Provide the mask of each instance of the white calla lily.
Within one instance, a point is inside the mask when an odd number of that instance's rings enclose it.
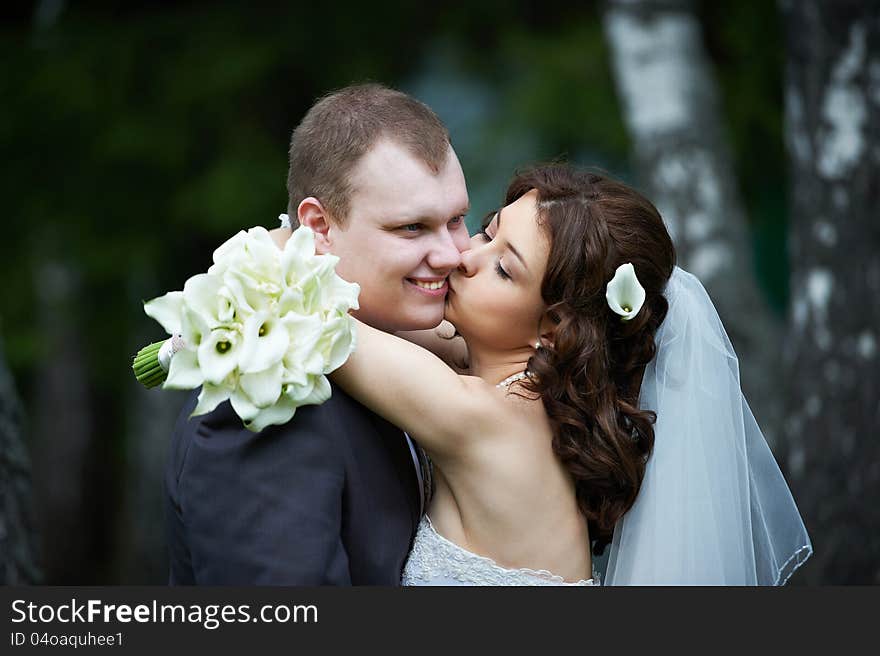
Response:
[[[204,338],[211,330],[207,322],[197,313],[193,311],[188,307],[184,307],[181,318],[181,335],[186,344],[194,349],[200,345]]]
[[[352,283],[335,276],[328,286],[327,293],[330,302],[337,308],[344,308],[343,311],[350,309],[359,309],[358,297],[360,292],[360,286],[356,283]]]
[[[315,240],[313,231],[305,226],[299,226],[285,243],[280,259],[282,274],[282,278],[287,286],[292,287],[297,285],[312,269],[311,260],[315,255]]]
[[[255,405],[247,394],[238,386],[230,395],[229,400],[236,414],[242,419],[246,426],[260,413],[260,409]]]
[[[327,377],[322,375],[314,378],[314,385],[307,395],[301,397],[299,403],[302,405],[318,405],[324,402],[331,397],[331,387]]]
[[[252,431],[258,432],[263,430],[270,425],[278,425],[286,423],[291,420],[300,404],[296,403],[294,400],[288,397],[282,396],[275,404],[259,410],[249,422],[245,422],[245,426]]]
[[[610,308],[617,314],[621,316],[622,321],[631,320],[640,310],[646,298],[646,292],[639,282],[632,263],[627,262],[618,267],[613,278],[606,286],[606,299]]]
[[[257,282],[271,285],[277,289],[281,280],[282,275],[279,249],[265,228],[258,226],[249,230],[247,239],[244,244],[244,251],[243,256],[236,269]]]
[[[216,385],[222,384],[223,380],[238,367],[239,356],[243,345],[241,335],[237,331],[220,328],[211,331],[203,340],[198,349],[198,361],[205,380]],[[172,359],[172,367],[177,357]]]
[[[161,324],[167,333],[171,335],[182,333],[181,320],[181,315],[184,302],[184,294],[180,291],[173,291],[144,303],[144,310],[146,314]]]
[[[196,274],[186,281],[183,292],[184,301],[188,309],[199,315],[200,319],[211,329],[223,325],[218,314],[218,296],[222,287],[222,279],[217,276],[209,274]]]
[[[304,384],[287,384],[284,395],[294,400],[298,405],[319,404],[329,398],[331,392],[329,382],[325,376],[321,375],[316,376],[310,375]]]
[[[234,272],[240,277],[248,279],[252,285],[268,282],[277,283],[281,276],[280,260],[277,247],[266,229],[259,226],[246,231],[240,232],[217,249],[214,254],[214,263],[208,270],[208,274],[223,278],[230,272]]]
[[[283,385],[300,385],[298,386],[306,385],[311,374],[306,373],[304,369],[300,367],[289,368],[285,366],[283,371],[282,380]]]
[[[323,323],[320,316],[312,315],[301,315],[291,312],[286,315],[282,320],[289,334],[289,346],[283,358],[283,362],[288,372],[286,382],[300,382],[305,374],[319,374],[323,372],[324,359],[317,350],[316,347],[323,334]]]
[[[198,358],[195,350],[188,347],[174,354],[171,359],[167,378],[163,384],[163,389],[193,389],[202,384],[204,380],[204,376],[198,362]]]
[[[285,287],[279,299],[278,306],[278,311],[281,316],[287,315],[288,313],[305,314],[304,309],[304,295],[301,289],[294,287]]]
[[[222,274],[227,268],[239,258],[245,242],[248,236],[244,230],[241,230],[222,244],[214,251],[212,259],[214,263],[208,270],[208,273],[214,275]]]
[[[324,290],[328,287],[326,269],[329,263],[325,258],[332,256],[315,256],[312,260],[314,267],[307,272],[292,285],[287,288],[300,294],[299,307],[293,308],[298,312],[304,314],[311,314],[316,313],[329,306],[329,300]],[[330,273],[335,274],[331,268]]]
[[[323,334],[316,347],[317,351],[324,357],[324,368],[322,373],[331,373],[345,362],[355,347],[356,332],[353,328],[351,319],[348,314],[341,314],[326,322]]]
[[[261,409],[269,406],[278,401],[282,391],[282,382],[283,366],[280,361],[260,372],[241,375],[239,381],[241,387],[255,406]]]
[[[236,308],[240,315],[245,316],[256,312],[267,311],[270,306],[270,299],[261,293],[254,280],[231,268],[223,276],[224,286],[228,291]]]
[[[236,320],[236,307],[233,296],[228,288],[224,286],[219,289],[215,300],[216,304],[215,315],[221,324],[229,325]]]
[[[248,316],[244,323],[243,332],[244,343],[239,359],[239,370],[244,374],[248,374],[263,371],[275,363],[280,363],[288,349],[290,337],[287,327],[281,319],[266,311],[262,311]]]
[[[232,389],[229,385],[214,385],[205,381],[199,394],[197,404],[190,416],[195,416],[211,412],[221,403],[229,399]]]

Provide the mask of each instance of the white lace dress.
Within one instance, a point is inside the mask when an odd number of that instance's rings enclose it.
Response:
[[[500,566],[494,560],[470,552],[440,535],[435,529],[429,517],[425,515],[420,522],[410,554],[404,567],[401,584],[405,586],[591,586],[600,584],[598,575],[593,571],[593,578],[572,583],[565,582],[563,578],[545,570],[511,569]]]

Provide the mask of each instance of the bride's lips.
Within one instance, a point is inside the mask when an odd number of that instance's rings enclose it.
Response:
[[[446,294],[449,288],[448,283],[446,278],[419,279],[411,278],[406,278],[406,283],[413,289],[430,297],[440,297]],[[432,288],[438,283],[442,283],[438,288]]]

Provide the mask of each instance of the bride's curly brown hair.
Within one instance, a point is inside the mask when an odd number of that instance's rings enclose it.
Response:
[[[536,190],[539,221],[550,237],[550,250],[541,292],[550,318],[555,324],[552,344],[543,344],[529,361],[524,389],[540,395],[553,428],[553,450],[574,478],[578,505],[588,521],[594,553],[601,554],[612,536],[615,523],[633,505],[645,474],[646,461],[653,448],[655,412],[639,410],[638,401],[644,370],[656,353],[654,335],[669,309],[663,291],[676,263],[674,245],[659,213],[650,201],[628,186],[597,172],[581,170],[565,164],[552,164],[517,173],[506,192],[506,206],[531,190]],[[619,265],[631,262],[647,297],[635,318],[625,322],[609,308],[604,294]]]

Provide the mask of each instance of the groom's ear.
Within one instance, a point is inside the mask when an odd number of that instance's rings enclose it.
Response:
[[[322,203],[317,199],[313,197],[306,197],[299,205],[297,209],[297,217],[300,224],[308,227],[315,233],[315,246],[317,254],[324,254],[330,251],[329,231],[331,226],[330,219],[326,210]]]

